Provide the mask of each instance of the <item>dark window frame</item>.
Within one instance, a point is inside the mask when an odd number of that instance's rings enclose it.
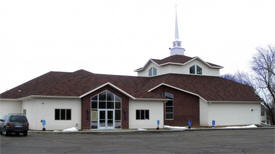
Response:
[[[170,100],[165,103],[165,120],[174,120],[174,95],[168,92],[165,92],[165,98],[170,99]],[[169,109],[172,108],[172,111],[167,112],[167,109]],[[166,115],[172,115],[172,118],[167,118],[168,116]],[[167,106],[167,104],[168,102],[172,104],[172,105]]]
[[[55,120],[62,120],[65,121],[63,120],[69,121],[67,120],[72,120],[72,109],[62,109],[64,108],[60,109],[62,108],[59,108],[55,109],[55,116],[54,114]],[[62,113],[64,113],[64,117],[63,118]]]
[[[150,110],[148,109],[137,109],[136,112],[136,120],[150,120]]]

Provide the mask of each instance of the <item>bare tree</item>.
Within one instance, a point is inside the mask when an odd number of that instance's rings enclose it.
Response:
[[[258,53],[257,54],[257,55],[253,57],[252,68],[255,74],[254,87],[256,91],[256,94],[262,98],[264,106],[266,107],[271,118],[271,121],[274,126],[275,122],[275,107],[274,103],[275,99],[275,48],[270,46],[267,49],[263,48],[257,48]]]
[[[220,76],[226,79],[230,80],[246,85],[250,86],[254,88],[253,86],[252,79],[249,74],[242,72],[238,72],[233,75],[231,74],[227,74]]]
[[[254,90],[256,95],[262,100],[263,104],[267,110],[271,120],[271,124],[275,125],[275,102],[274,104],[275,96],[275,48],[270,46],[266,49],[262,48],[257,48],[257,54],[253,57],[252,66],[253,74],[249,74],[241,72],[238,72],[233,75],[229,74],[223,75],[222,77],[239,83],[253,87]]]

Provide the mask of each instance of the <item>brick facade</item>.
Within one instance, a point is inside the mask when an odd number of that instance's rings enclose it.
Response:
[[[200,118],[199,103],[199,97],[193,95],[177,90],[165,86],[161,86],[153,91],[155,93],[159,93],[163,95],[164,97],[164,93],[167,92],[168,92],[174,95],[174,119],[172,120],[166,120],[165,117],[165,104],[164,107],[164,123],[165,125],[180,126],[186,126],[188,120],[191,120],[193,126],[199,126],[200,122],[199,116]]]
[[[121,106],[122,104],[122,111],[121,115],[122,127],[124,129],[128,129],[129,127],[129,97],[128,97],[112,87],[108,85],[95,91],[86,96],[81,99],[82,106],[81,124],[81,128],[84,129],[90,129],[90,111],[91,113],[90,101],[91,97],[105,90],[108,90],[118,96],[122,99]]]

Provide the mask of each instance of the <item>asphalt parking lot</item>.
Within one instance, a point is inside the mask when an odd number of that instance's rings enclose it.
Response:
[[[136,133],[117,133],[95,134],[77,134],[31,133],[28,137],[20,136],[10,136],[6,137],[2,136],[0,138],[0,154],[19,154],[58,153],[74,153],[72,154],[81,153],[159,153],[157,154],[166,153],[213,153],[248,153],[275,154],[275,129],[254,129],[252,130],[226,130],[204,131],[194,131],[155,133],[138,132]]]

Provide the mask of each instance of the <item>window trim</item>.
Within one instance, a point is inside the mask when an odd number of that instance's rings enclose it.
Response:
[[[90,109],[91,113],[89,115],[91,118],[91,114],[93,111],[97,111],[97,116],[98,116],[96,121],[95,121],[95,120],[90,119],[90,128],[93,129],[98,129],[98,124],[99,118],[98,114],[99,114],[98,110],[112,110],[114,111],[114,115],[113,115],[115,120],[114,121],[114,127],[117,128],[122,128],[122,119],[124,116],[122,114],[122,102],[123,102],[122,98],[115,93],[107,89],[104,90],[90,97]],[[112,95],[113,99],[112,101],[109,101],[108,100],[107,95],[109,92]],[[116,114],[115,116],[116,111],[119,111],[120,115],[120,120],[116,120]],[[99,97],[100,94],[105,94],[106,96],[104,100],[101,100]],[[113,108],[107,108],[107,106],[108,102],[111,103],[109,102],[113,103]],[[99,107],[100,103],[105,103],[105,108],[101,108]],[[97,108],[92,108],[93,103],[96,103]],[[118,104],[115,103],[119,103],[119,108],[117,108],[117,106]],[[96,126],[91,124],[94,123],[95,125],[95,122],[96,122]],[[95,98],[96,96],[96,99],[92,99]],[[120,125],[116,125],[119,124],[120,122]]]
[[[196,64],[195,64],[190,67],[189,68],[189,74],[194,75],[203,75],[203,70],[201,66]],[[191,73],[191,68],[194,67],[194,73]],[[201,70],[201,73],[198,73],[198,66]]]
[[[149,77],[157,76],[157,68],[153,67],[150,67],[148,74]]]
[[[172,112],[168,112],[169,114],[172,113],[172,118],[169,118],[167,119],[167,113],[166,108],[167,106],[166,105],[167,101],[165,104],[165,120],[170,120],[174,120],[174,95],[172,93],[166,92],[164,93],[165,97],[166,98],[171,99],[172,103],[172,106],[168,106],[168,107],[172,107]],[[171,98],[170,98],[166,95],[170,95],[173,97]]]

